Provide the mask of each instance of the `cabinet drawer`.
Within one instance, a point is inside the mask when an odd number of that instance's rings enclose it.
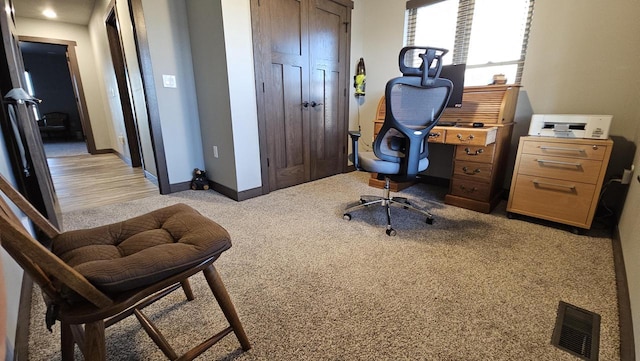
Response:
[[[584,143],[584,144],[569,143],[553,142],[547,142],[536,140],[528,140],[524,142],[522,152],[528,154],[536,154],[541,155],[580,158],[598,160],[603,160],[606,154],[607,146]]]
[[[446,131],[444,130],[436,129],[432,129],[430,132],[428,139],[428,142],[435,143],[444,143],[445,141]]]
[[[461,145],[456,146],[455,159],[457,160],[461,160],[477,162],[486,163],[492,163],[495,149],[495,143],[485,146]]]
[[[490,186],[488,183],[478,182],[458,177],[453,177],[451,180],[451,186],[450,193],[456,196],[463,197],[480,201],[489,201],[490,195]]]
[[[583,225],[587,223],[596,186],[592,184],[559,180],[525,175],[518,175],[512,191],[512,198],[510,202],[509,211],[528,215],[557,222],[578,225]]]
[[[456,160],[454,163],[454,168],[453,173],[455,178],[465,178],[476,181],[481,182],[488,182],[491,178],[492,168],[492,164],[475,162],[464,161],[460,161]]]
[[[568,158],[562,157],[533,155],[531,154],[522,154],[518,170],[518,174],[522,174],[560,179],[570,181],[595,184],[598,179],[602,165],[602,161],[585,159]]]
[[[493,143],[496,141],[497,131],[497,127],[488,128],[476,128],[454,127],[447,131],[445,137],[445,143],[450,144],[473,145],[485,146]]]

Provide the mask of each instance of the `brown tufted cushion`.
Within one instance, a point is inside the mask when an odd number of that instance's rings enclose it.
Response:
[[[121,222],[89,229],[66,232],[53,239],[52,250],[55,254],[85,277],[98,288],[106,292],[120,292],[149,285],[183,271],[211,257],[216,257],[232,246],[228,232],[222,227],[185,204],[176,204]]]

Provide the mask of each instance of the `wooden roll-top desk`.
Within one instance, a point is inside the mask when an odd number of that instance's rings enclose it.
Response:
[[[450,179],[449,191],[445,198],[445,203],[489,214],[501,199],[503,188],[506,161],[513,129],[515,111],[519,89],[518,85],[490,85],[486,86],[470,86],[464,88],[462,108],[446,108],[439,122],[455,123],[455,126],[437,126],[432,129],[429,142],[455,145],[452,173]],[[385,100],[383,96],[379,102],[374,125],[374,139],[381,128],[385,114]],[[368,185],[380,188],[384,187],[384,180],[377,179],[377,175],[373,174]],[[394,183],[390,186],[394,192],[400,190],[414,183]],[[484,127],[478,128],[471,127],[474,122],[484,123]]]

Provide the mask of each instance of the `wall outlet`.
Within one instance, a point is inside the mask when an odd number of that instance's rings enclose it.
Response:
[[[624,169],[623,174],[621,178],[621,184],[629,184],[631,181],[634,171],[634,165],[631,165],[631,169]]]
[[[218,147],[214,145],[213,148],[213,154],[215,158],[218,158],[219,156],[218,151]]]
[[[123,135],[122,134],[118,136],[118,142],[123,145],[125,144],[125,139]]]

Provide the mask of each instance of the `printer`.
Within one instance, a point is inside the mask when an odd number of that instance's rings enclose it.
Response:
[[[529,135],[569,138],[608,139],[612,119],[612,115],[592,115],[570,114],[534,114],[532,117],[529,130]]]

